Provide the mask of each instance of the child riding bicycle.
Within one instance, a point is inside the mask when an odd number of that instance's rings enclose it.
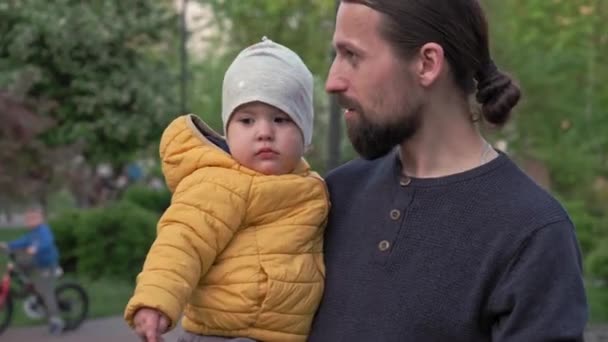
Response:
[[[44,215],[41,208],[31,207],[26,210],[25,215],[25,224],[29,231],[19,238],[7,243],[0,241],[0,248],[6,249],[10,252],[21,252],[16,254],[20,256],[17,261],[22,270],[30,277],[35,289],[44,301],[46,306],[50,334],[60,335],[66,325],[60,315],[55,292],[55,281],[59,260],[59,253],[54,241],[54,236],[49,226],[45,221]]]

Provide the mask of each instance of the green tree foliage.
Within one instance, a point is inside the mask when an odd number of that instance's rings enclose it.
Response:
[[[567,1],[517,0],[513,1],[489,1],[488,7],[493,15],[490,22],[492,28],[494,54],[502,65],[507,66],[521,83],[524,93],[523,101],[519,107],[511,140],[518,153],[530,155],[544,160],[550,167],[554,188],[564,194],[579,194],[589,192],[589,188],[598,175],[608,176],[608,136],[605,132],[608,125],[608,85],[601,81],[608,78],[608,70],[606,56],[608,52],[608,34],[605,28],[605,22],[608,18],[608,1],[571,0]]]
[[[2,191],[0,198],[6,201],[10,200],[14,201],[31,196],[39,196],[46,186],[52,174],[52,164],[56,161],[56,157],[62,156],[70,153],[60,153],[63,149],[50,149],[42,142],[36,139],[36,135],[52,126],[52,122],[31,110],[32,104],[28,104],[26,100],[7,91],[0,91],[0,133],[0,187]]]
[[[29,98],[50,100],[57,105],[48,114],[55,124],[52,128],[43,133],[45,142],[51,145],[67,145],[81,141],[84,155],[90,160],[119,160],[128,158],[136,151],[156,140],[166,122],[167,113],[173,110],[176,96],[175,77],[169,70],[169,49],[173,50],[177,22],[169,1],[122,1],[118,0],[85,2],[70,0],[59,0],[52,3],[41,0],[20,0],[0,2],[0,88],[9,88],[15,79],[27,72],[36,76],[27,93]]]
[[[204,60],[196,62],[192,67],[191,107],[193,112],[204,118],[212,127],[221,132],[221,91],[223,76],[225,71],[239,51],[248,46],[258,42],[265,36],[294,50],[306,63],[315,77],[315,129],[312,148],[307,154],[307,159],[317,170],[321,170],[325,163],[328,114],[328,99],[323,89],[325,78],[331,59],[331,40],[335,16],[335,2],[326,0],[299,1],[251,0],[245,1],[205,0],[198,3],[210,6],[214,14],[213,21],[217,28],[217,35],[208,39],[219,43]]]
[[[511,143],[512,153],[520,157],[530,157],[544,162],[548,167],[551,179],[551,190],[559,196],[573,218],[585,255],[596,255],[588,263],[586,271],[594,276],[605,278],[605,254],[598,251],[607,245],[597,242],[608,237],[608,94],[608,31],[605,24],[608,19],[608,0],[517,0],[509,1],[487,0],[486,4],[490,14],[493,52],[500,65],[511,71],[520,82],[524,93],[523,100],[510,127],[506,131],[506,137]]]
[[[236,51],[257,42],[264,36],[289,47],[298,53],[316,75],[323,76],[328,67],[330,51],[330,39],[333,32],[335,13],[335,2],[328,0],[312,0],[308,1],[288,0],[280,1],[266,0],[233,1],[219,0],[205,0],[200,3],[207,3],[211,6],[222,33],[227,34],[231,37],[225,41],[229,43],[229,50]]]

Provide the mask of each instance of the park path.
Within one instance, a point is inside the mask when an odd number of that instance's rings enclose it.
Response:
[[[67,333],[59,337],[50,336],[47,332],[46,327],[40,326],[34,327],[10,328],[2,335],[0,335],[0,342],[96,342],[136,342],[140,341],[133,333],[124,322],[121,317],[112,317],[87,321],[76,331]],[[608,325],[596,325],[588,328],[585,338],[585,342],[608,342]],[[180,331],[179,328],[164,336],[166,342],[176,342]]]
[[[86,321],[78,330],[66,333],[57,337],[49,335],[45,326],[27,327],[9,327],[5,333],[0,336],[0,342],[93,342],[136,342],[140,341],[123,321],[122,317],[111,317]],[[179,333],[179,329],[176,329],[165,336],[165,342],[175,342]]]

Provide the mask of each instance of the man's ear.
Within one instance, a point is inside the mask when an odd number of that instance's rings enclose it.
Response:
[[[444,50],[438,43],[425,43],[420,49],[418,55],[418,61],[416,65],[416,75],[420,84],[424,87],[429,87],[438,79],[444,68],[445,62]]]

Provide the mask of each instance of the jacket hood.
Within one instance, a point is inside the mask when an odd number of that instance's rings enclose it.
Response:
[[[230,155],[225,138],[216,132],[197,116],[192,114],[177,117],[165,130],[161,138],[160,147],[160,156],[162,168],[166,183],[170,190],[174,192],[180,182],[198,169],[206,167],[219,167],[231,169],[236,169],[253,176],[262,174],[241,165]],[[292,173],[306,175],[309,171],[309,166],[303,158],[302,161]]]

